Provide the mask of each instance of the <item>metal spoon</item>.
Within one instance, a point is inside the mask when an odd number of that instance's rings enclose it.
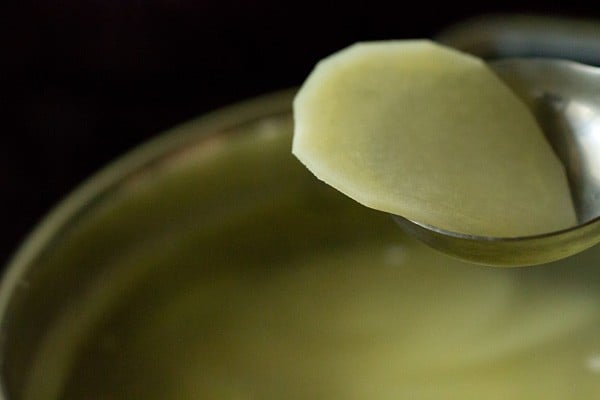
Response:
[[[545,263],[573,255],[600,242],[600,69],[570,61],[545,59],[512,59],[493,62],[489,64],[499,77],[521,97],[533,112],[554,150],[565,166],[579,225],[568,229],[532,236],[510,238],[475,236],[452,232],[397,216],[393,217],[403,229],[432,247],[450,255],[481,264],[504,266],[521,266]]]

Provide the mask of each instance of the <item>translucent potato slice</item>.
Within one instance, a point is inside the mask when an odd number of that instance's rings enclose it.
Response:
[[[321,61],[305,82],[294,101],[295,128],[292,151],[317,177],[366,206],[455,232],[475,235],[510,237],[539,234],[574,226],[576,220],[565,172],[529,110],[503,82],[479,59],[425,40],[362,43],[354,45]]]

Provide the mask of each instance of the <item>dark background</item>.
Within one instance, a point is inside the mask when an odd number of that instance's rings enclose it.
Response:
[[[600,18],[600,6],[568,3],[559,6],[546,2],[487,2],[476,8],[466,3],[421,1],[348,3],[261,1],[248,2],[200,1],[80,1],[21,2],[17,5],[0,6],[1,59],[0,64],[2,129],[0,133],[0,219],[2,226],[0,237],[0,265],[4,264],[26,234],[52,206],[86,177],[108,162],[137,144],[182,121],[222,106],[263,93],[300,84],[318,59],[358,40],[430,37],[445,27],[469,17],[491,13],[517,13]]]

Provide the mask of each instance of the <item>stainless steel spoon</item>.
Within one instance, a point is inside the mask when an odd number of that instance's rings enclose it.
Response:
[[[600,69],[570,61],[545,59],[512,59],[494,62],[490,64],[499,77],[513,89],[531,109],[556,153],[565,166],[578,219],[578,225],[569,229],[532,236],[507,238],[475,236],[452,232],[397,216],[393,216],[403,229],[432,247],[450,255],[481,264],[504,266],[521,266],[545,263],[573,255],[600,242]]]

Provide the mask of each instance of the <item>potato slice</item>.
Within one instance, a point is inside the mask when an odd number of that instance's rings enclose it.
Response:
[[[564,169],[526,106],[481,60],[426,40],[376,42],[356,44],[321,61],[305,82],[294,101],[295,130],[292,151],[317,177],[366,206],[455,232],[482,236],[512,237],[538,234],[574,226],[576,218]]]

